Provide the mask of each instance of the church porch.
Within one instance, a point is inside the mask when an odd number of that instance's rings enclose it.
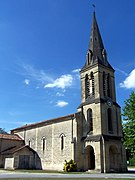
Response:
[[[85,142],[84,157],[84,170],[87,171],[91,172],[95,171],[98,172],[102,172],[102,168],[101,157],[102,156],[100,148],[100,141],[97,142],[93,141],[87,141]]]

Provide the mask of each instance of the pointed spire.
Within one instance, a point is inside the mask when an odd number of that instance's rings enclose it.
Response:
[[[89,46],[88,47],[88,51],[86,59],[86,63],[85,67],[88,66],[89,66],[99,63],[101,64],[109,67],[112,68],[110,64],[108,63],[107,58],[106,50],[104,48],[103,42],[101,36],[97,22],[96,17],[95,11],[94,9],[93,15],[93,19],[91,31],[90,38]]]
[[[104,48],[100,33],[96,19],[95,12],[94,10],[93,16],[93,20],[91,32],[89,46],[89,51],[90,49],[93,53],[93,55],[94,57],[92,58],[96,59],[96,56],[100,58],[101,60],[102,55],[102,51]]]

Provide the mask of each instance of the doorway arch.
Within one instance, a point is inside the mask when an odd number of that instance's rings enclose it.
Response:
[[[117,171],[118,169],[118,164],[119,160],[118,157],[119,159],[118,154],[118,150],[116,146],[112,145],[109,147],[109,155],[110,167],[110,171]]]
[[[87,168],[89,170],[94,170],[95,168],[95,157],[94,148],[90,145],[89,144],[86,148],[86,154]]]

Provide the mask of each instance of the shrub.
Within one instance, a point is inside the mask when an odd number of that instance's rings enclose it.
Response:
[[[129,165],[131,166],[135,166],[135,157],[131,158],[129,160]]]
[[[75,162],[71,159],[71,160],[67,162],[65,159],[65,161],[63,170],[66,172],[75,172],[77,170],[77,166]]]

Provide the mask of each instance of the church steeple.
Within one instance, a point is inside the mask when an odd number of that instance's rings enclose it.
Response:
[[[93,20],[91,32],[89,46],[88,50],[91,50],[92,52],[93,58],[91,59],[96,60],[96,58],[102,59],[102,52],[104,48],[102,40],[99,29],[96,18],[95,13],[95,12],[94,10],[93,16]]]
[[[110,68],[113,69],[109,63],[107,59],[107,54],[105,49],[103,43],[100,32],[97,22],[95,12],[94,10],[93,15],[93,19],[91,31],[90,38],[89,47],[88,45],[88,50],[86,58],[86,63],[83,69],[87,68],[88,66],[92,66],[96,64],[101,64]]]
[[[83,159],[87,160],[84,163],[86,168],[91,170],[94,169],[101,169],[101,172],[122,171],[126,171],[126,158],[124,149],[121,142],[122,134],[121,122],[120,113],[120,106],[116,103],[115,85],[115,81],[114,70],[109,63],[107,59],[107,55],[105,50],[101,36],[97,22],[95,12],[93,14],[93,19],[89,45],[86,60],[85,66],[81,69],[80,73],[81,87],[81,103],[79,107],[78,106],[78,111],[81,115],[80,122],[82,125],[82,138],[81,140],[83,149],[86,149],[82,152],[84,153]],[[98,159],[100,161],[95,161]]]

